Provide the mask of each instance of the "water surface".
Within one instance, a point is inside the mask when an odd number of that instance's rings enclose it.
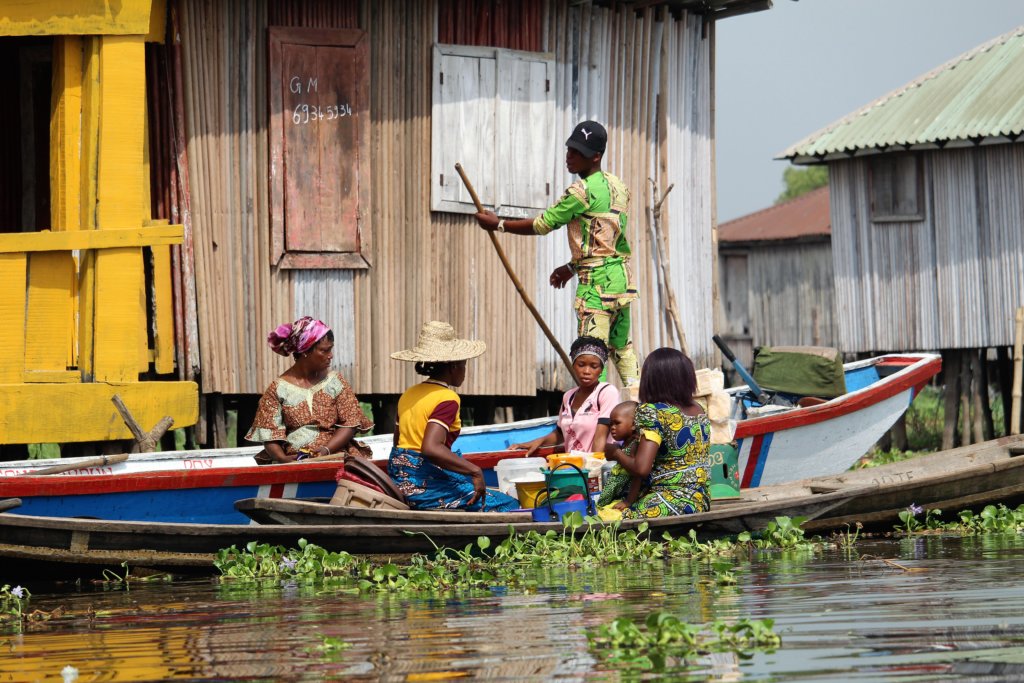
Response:
[[[735,562],[736,585],[718,586],[708,562],[686,561],[586,570],[545,569],[535,572],[541,588],[531,592],[497,589],[456,596],[362,594],[343,591],[330,584],[267,584],[260,587],[207,579],[132,585],[129,591],[32,584],[31,577],[0,576],[0,583],[23,584],[33,591],[30,609],[58,613],[48,621],[32,621],[19,632],[0,630],[0,681],[60,680],[65,665],[77,668],[79,681],[203,680],[353,680],[422,681],[485,678],[492,680],[633,680],[666,675],[674,680],[906,681],[956,679],[985,680],[1024,679],[1024,537],[993,534],[985,537],[927,536],[859,542],[854,551],[770,551],[746,556]],[[675,661],[668,672],[628,675],[589,647],[585,632],[622,615],[639,621],[654,610],[667,611],[690,623],[771,618],[783,641],[780,649],[743,658],[732,653],[708,655],[689,662]],[[325,636],[352,644],[341,652],[322,652]]]

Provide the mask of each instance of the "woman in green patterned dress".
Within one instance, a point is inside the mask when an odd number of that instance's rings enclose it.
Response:
[[[691,360],[680,351],[669,348],[661,348],[652,352],[645,360],[641,374],[639,398],[641,403],[636,410],[635,425],[642,437],[633,458],[613,458],[632,475],[641,477],[645,480],[639,491],[625,498],[624,519],[650,518],[704,512],[710,510],[709,477],[710,421],[693,397],[696,389],[696,374]]]

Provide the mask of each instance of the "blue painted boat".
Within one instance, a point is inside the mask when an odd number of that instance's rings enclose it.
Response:
[[[95,464],[95,458],[11,462],[0,467],[0,498],[19,498],[23,501],[17,512],[28,515],[138,521],[225,524],[249,524],[249,519],[234,508],[235,501],[244,498],[331,498],[342,461],[318,459],[290,464],[257,466],[253,459],[260,447],[172,452],[131,455],[126,461],[110,465]],[[487,484],[497,486],[494,464],[508,457],[522,457],[525,453],[505,451],[510,444],[530,440],[551,431],[553,417],[499,425],[466,428],[454,445],[484,470]],[[394,437],[390,434],[369,437],[363,441],[372,447],[375,462],[383,468]],[[52,466],[56,461],[73,469],[54,475],[35,475],[31,472]]]

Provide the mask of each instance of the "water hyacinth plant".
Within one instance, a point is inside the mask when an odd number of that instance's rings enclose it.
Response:
[[[0,622],[7,621],[16,621],[20,623],[24,618],[27,605],[31,594],[28,589],[19,585],[12,587],[7,583],[0,590]]]
[[[1019,533],[1024,530],[1024,504],[1014,509],[1010,509],[1000,503],[999,505],[987,505],[976,516],[970,509],[959,512],[959,522],[955,522],[948,525],[953,530],[971,534],[998,533]]]
[[[219,551],[214,563],[224,580],[288,580],[329,577],[346,581],[352,589],[362,591],[430,591],[487,589],[496,585],[528,587],[527,569],[550,566],[572,568],[642,562],[658,562],[673,558],[708,559],[729,555],[742,555],[751,549],[812,548],[819,546],[804,539],[799,519],[777,518],[762,535],[744,533],[732,541],[723,539],[700,541],[693,530],[685,537],[664,536],[662,541],[652,539],[646,523],[633,530],[622,531],[617,524],[588,526],[582,534],[574,534],[584,523],[582,517],[567,515],[561,533],[553,530],[515,534],[494,546],[486,536],[462,549],[437,548],[431,555],[416,554],[403,564],[376,561],[342,552],[334,553],[301,539],[296,550],[251,541],[243,550],[233,546]],[[717,585],[729,585],[735,581],[727,562],[711,566]]]
[[[912,534],[923,527],[923,523],[917,519],[917,515],[923,512],[923,508],[912,503],[907,509],[900,511],[899,515],[902,525],[902,530],[908,535]]]
[[[688,660],[714,652],[735,652],[745,657],[757,650],[773,651],[781,645],[781,637],[773,631],[774,620],[768,619],[753,621],[745,618],[731,623],[720,619],[707,626],[689,624],[668,613],[659,611],[649,614],[641,626],[625,616],[587,631],[588,642],[594,654],[608,662],[631,668],[659,671],[684,664]]]

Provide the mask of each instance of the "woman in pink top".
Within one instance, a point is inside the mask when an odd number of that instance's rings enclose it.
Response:
[[[608,356],[607,345],[599,338],[583,336],[577,339],[571,346],[570,353],[578,387],[568,390],[564,395],[557,425],[553,431],[530,442],[510,445],[510,449],[527,449],[527,456],[532,455],[539,447],[563,444],[565,452],[576,451],[594,452],[603,450],[609,436],[610,412],[621,401],[617,387],[599,380]]]

